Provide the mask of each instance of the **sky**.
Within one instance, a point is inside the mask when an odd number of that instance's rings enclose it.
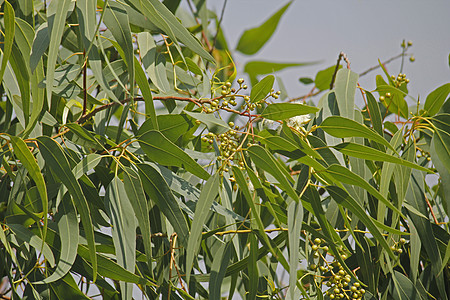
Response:
[[[317,72],[335,64],[340,51],[346,53],[351,63],[351,69],[358,73],[378,64],[378,59],[384,61],[402,52],[400,45],[403,40],[412,41],[414,45],[407,51],[415,56],[415,62],[411,63],[406,59],[403,71],[411,81],[408,87],[412,97],[422,99],[422,103],[430,92],[441,85],[450,81],[449,55],[450,51],[450,0],[421,1],[417,0],[379,0],[375,1],[361,0],[327,0],[305,1],[298,0],[293,2],[282,18],[275,33],[262,49],[255,56],[246,56],[234,50],[234,58],[242,76],[245,63],[250,60],[261,60],[277,62],[307,62],[320,61],[321,63],[312,66],[287,69],[276,74],[282,78],[290,97],[298,97],[310,91],[311,85],[306,86],[297,81],[301,77],[314,77]],[[228,0],[223,21],[223,30],[231,48],[235,48],[242,33],[246,30],[260,25],[276,11],[289,1],[274,0]],[[364,89],[375,90],[375,75],[383,73],[378,69],[361,78],[359,82]],[[396,75],[400,72],[400,59],[386,66],[389,73]],[[224,0],[216,0],[208,3],[208,7],[219,14]]]

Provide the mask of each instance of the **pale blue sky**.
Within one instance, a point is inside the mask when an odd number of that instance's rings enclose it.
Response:
[[[448,59],[450,51],[450,1],[446,0],[427,1],[411,0],[390,1],[386,0],[371,1],[367,0],[327,0],[305,1],[298,0],[293,2],[281,20],[276,32],[266,45],[254,56],[250,57],[234,52],[237,66],[242,70],[246,61],[253,59],[282,62],[295,62],[324,61],[314,66],[289,69],[280,73],[291,98],[308,92],[312,87],[299,84],[298,77],[314,77],[317,72],[335,63],[340,51],[344,51],[350,59],[352,70],[359,73],[377,64],[378,57],[383,61],[401,52],[400,43],[404,39],[413,41],[413,45],[408,52],[413,53],[416,59],[414,63],[406,62],[404,72],[411,81],[409,85],[410,95],[415,98],[419,95],[423,102],[428,94],[437,87],[450,81],[450,71]],[[235,47],[240,36],[244,30],[259,25],[288,1],[262,0],[228,0],[223,22],[224,31],[231,48]],[[360,80],[360,84],[367,89],[375,89],[375,75],[381,71],[374,71]],[[210,1],[207,5],[219,14],[223,1]],[[400,60],[388,65],[388,71],[392,74],[397,74],[400,66]]]

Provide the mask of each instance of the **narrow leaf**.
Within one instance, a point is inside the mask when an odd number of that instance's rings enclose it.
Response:
[[[57,59],[62,36],[65,28],[65,21],[68,10],[70,6],[71,2],[70,0],[61,0],[56,2],[56,7],[55,14],[50,17],[53,21],[50,27],[50,39],[47,62],[46,86],[47,92],[47,99],[51,99],[53,90],[53,84],[55,72],[56,63]]]
[[[333,136],[338,138],[357,137],[361,137],[369,139],[375,141],[388,147],[394,150],[387,140],[380,135],[376,132],[366,126],[355,121],[350,119],[339,116],[330,116],[323,121],[320,125],[320,128],[324,130],[327,133]]]
[[[138,141],[144,151],[149,158],[154,161],[166,166],[173,166],[182,167],[193,174],[203,179],[208,179],[210,176],[202,167],[180,148],[165,137],[161,132],[157,131],[151,130],[141,136]]]
[[[93,279],[95,281],[97,274],[97,262],[95,253],[96,253],[95,247],[93,223],[92,223],[90,210],[86,199],[81,189],[81,187],[71,170],[69,163],[60,145],[52,139],[46,136],[37,138],[39,149],[46,163],[55,173],[66,187],[72,196],[74,203],[80,214],[88,245],[90,253],[92,265],[94,270]]]
[[[78,221],[75,208],[68,193],[66,195],[59,205],[58,218],[58,229],[61,242],[60,255],[58,264],[55,270],[51,275],[40,282],[36,283],[49,283],[54,282],[64,277],[69,271],[75,261],[77,253],[79,232]]]
[[[423,171],[430,173],[433,173],[428,169],[420,166],[412,162],[407,161],[397,157],[393,156],[372,148],[363,145],[351,143],[342,143],[338,145],[332,147],[344,154],[351,156],[368,160],[381,161],[390,162],[398,164]]]
[[[240,38],[236,49],[242,53],[249,55],[254,54],[260,50],[264,45],[268,41],[275,31],[281,18],[285,12],[292,2],[293,1],[289,2],[258,27],[250,29],[245,31]]]
[[[135,230],[136,226],[135,221],[135,216],[133,212],[133,208],[128,199],[123,182],[118,177],[114,177],[106,189],[105,199],[104,197],[106,211],[109,215],[112,227],[112,237],[116,254],[117,263],[126,270],[132,273],[134,272],[136,259],[135,255],[136,241],[136,237]],[[122,299],[131,299],[132,295],[133,285],[130,283],[120,282],[121,290],[123,295]]]
[[[354,120],[354,113],[355,97],[356,87],[359,76],[355,73],[349,69],[342,69],[337,72],[336,79],[336,84],[335,89],[336,99],[339,107],[340,115],[345,118]]]
[[[147,200],[145,196],[142,183],[139,176],[135,171],[130,168],[126,168],[124,174],[124,184],[125,190],[130,201],[138,221],[144,244],[145,252],[147,256],[148,265],[151,269],[151,259],[152,255],[151,248],[151,236],[149,214],[149,209],[147,204]]]
[[[138,164],[139,173],[145,191],[156,204],[171,224],[177,233],[182,245],[187,245],[187,241],[189,234],[188,224],[178,204],[167,183],[158,171],[148,164]]]
[[[258,145],[254,145],[247,150],[254,163],[260,168],[273,175],[278,181],[281,187],[292,199],[296,201],[298,200],[298,196],[292,186],[289,182],[288,179],[292,180],[292,178],[286,170],[280,168],[276,160],[274,159],[272,154],[268,153],[265,149]]]
[[[290,267],[289,290],[290,299],[294,300],[296,295],[295,290],[297,282],[297,270],[299,258],[299,248],[301,228],[302,223],[303,219],[303,209],[301,201],[292,201],[288,208],[288,222],[289,244],[289,263]]]
[[[275,103],[273,104],[269,104],[263,112],[261,116],[267,119],[274,120],[285,120],[296,116],[309,114],[311,113],[315,113],[320,110],[315,107],[302,104],[294,103]]]
[[[218,194],[219,188],[219,175],[217,172],[214,176],[210,177],[208,181],[204,185],[197,203],[195,211],[194,218],[192,222],[191,227],[188,243],[186,251],[187,252],[186,263],[186,282],[189,282],[190,276],[191,271],[193,267],[194,259],[198,251],[199,245],[200,247],[202,229],[208,215],[210,211],[212,203]]]
[[[211,273],[209,283],[209,299],[214,300],[221,300],[221,290],[223,279],[224,279],[226,270],[230,261],[231,251],[231,243],[227,243],[220,246],[219,250],[214,254],[214,259],[211,268]]]
[[[407,218],[401,213],[402,212],[380,194],[377,190],[361,177],[353,172],[347,168],[340,165],[334,164],[327,168],[327,172],[333,176],[338,180],[342,182],[347,184],[359,186],[361,187],[374,196],[388,207],[400,215],[404,218]]]
[[[335,186],[327,186],[326,188],[332,197],[337,203],[342,205],[348,209],[356,216],[361,220],[375,238],[387,252],[393,260],[395,256],[384,238],[373,221],[371,217],[366,214],[364,208],[347,193],[347,192],[340,188]]]
[[[47,216],[48,212],[48,202],[47,189],[45,181],[40,169],[33,155],[25,143],[21,138],[14,136],[10,136],[12,145],[14,149],[14,153],[28,172],[28,173],[35,183],[39,193],[42,205],[43,211],[43,240],[45,241],[47,229],[48,220]]]
[[[11,4],[5,0],[3,9],[4,15],[3,20],[4,18],[4,25],[5,29],[4,38],[3,52],[0,70],[0,84],[2,81],[3,77],[8,61],[10,57],[13,45],[15,32],[15,13],[13,8]]]

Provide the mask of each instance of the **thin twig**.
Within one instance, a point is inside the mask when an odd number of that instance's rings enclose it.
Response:
[[[212,46],[210,50],[210,54],[212,54],[212,53],[215,48],[216,42],[217,42],[217,38],[221,29],[221,24],[223,19],[226,6],[228,0],[224,0],[224,3],[221,11],[221,15],[218,22],[216,32],[214,37]]]
[[[315,96],[323,92],[323,90],[321,90],[314,93],[308,92],[310,93],[297,97],[289,99],[288,102],[293,102],[297,100],[304,99]],[[382,65],[384,65],[388,64],[397,59],[403,56],[407,56],[409,54],[405,53],[402,53],[400,54],[390,58],[382,63]],[[380,66],[379,64],[377,65],[372,67],[366,70],[359,74],[359,77],[362,77],[368,74],[368,73],[377,69],[381,67]]]

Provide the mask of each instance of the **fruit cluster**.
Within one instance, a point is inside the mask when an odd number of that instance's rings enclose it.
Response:
[[[207,133],[202,137],[202,141],[211,145],[212,145],[215,141],[220,151],[220,155],[216,158],[223,163],[220,169],[220,172],[229,172],[229,168],[233,165],[238,165],[241,170],[244,166],[244,162],[242,161],[240,156],[236,155],[236,151],[238,153],[240,134],[236,131],[239,130],[239,126],[235,126],[234,122],[229,122],[230,130],[224,133],[220,134],[215,134],[211,132]]]
[[[403,238],[400,238],[399,242],[394,244],[395,245],[391,246],[391,250],[395,253],[393,254],[397,254],[399,255],[403,253],[402,247],[406,242],[407,241]]]
[[[327,289],[326,294],[330,299],[362,299],[365,293],[365,290],[358,281],[351,284],[353,278],[335,258],[332,262],[328,262],[325,258],[326,254],[332,256],[328,251],[329,249],[327,245],[322,245],[323,241],[319,238],[315,238],[311,250],[314,258],[319,258],[318,262],[322,265],[311,264],[309,268],[314,271],[322,273],[318,277],[322,278],[322,284],[326,282]],[[340,249],[341,253],[339,255],[343,260],[347,259],[347,255],[341,247]]]

